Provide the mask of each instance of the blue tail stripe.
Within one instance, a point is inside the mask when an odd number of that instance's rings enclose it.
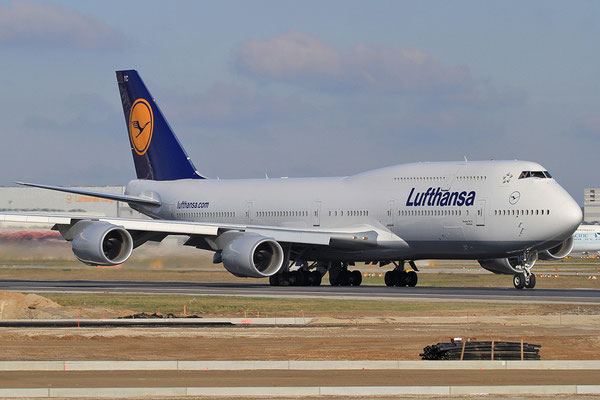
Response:
[[[155,102],[136,70],[116,71],[117,80],[120,93],[136,171],[138,179],[160,180],[197,179],[205,179],[197,171],[190,159],[178,140],[158,106]]]

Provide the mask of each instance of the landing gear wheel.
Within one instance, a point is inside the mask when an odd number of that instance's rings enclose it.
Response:
[[[525,287],[529,289],[533,289],[535,287],[536,283],[536,278],[535,274],[531,274],[530,278],[529,276],[529,280],[526,284]]]
[[[408,279],[407,272],[403,271],[400,271],[396,270],[395,273],[395,285],[399,287],[404,287],[408,285]]]
[[[410,287],[414,287],[417,285],[418,281],[418,277],[417,273],[413,271],[410,271],[406,273],[406,277],[407,285]]]
[[[391,287],[391,286],[395,286],[395,271],[393,270],[394,271],[389,271],[385,273],[384,279],[385,285]]]
[[[342,270],[339,277],[339,282],[340,286],[350,286],[351,284],[351,272],[346,269],[347,270]]]
[[[302,270],[299,270],[294,273],[296,279],[295,284],[295,286],[307,286],[308,284],[308,277],[306,272]]]
[[[513,277],[513,283],[515,288],[518,289],[522,289],[524,288],[526,284],[525,282],[525,278],[524,274],[515,274]]]
[[[280,286],[280,275],[278,274],[274,274],[276,275],[271,275],[269,278],[269,282],[271,286]]]
[[[317,271],[313,271],[309,273],[309,281],[311,286],[320,286],[322,279],[321,273]]]
[[[352,286],[360,286],[360,285],[362,282],[362,275],[360,271],[356,270],[355,270],[350,273],[350,282]]]
[[[340,283],[341,273],[334,277],[331,273],[331,271],[330,270],[329,277],[329,281],[331,286],[340,286]]]

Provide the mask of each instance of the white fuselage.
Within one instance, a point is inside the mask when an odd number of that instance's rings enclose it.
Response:
[[[573,235],[574,240],[573,245],[572,253],[581,253],[600,252],[600,226],[596,225],[581,225]]]
[[[568,193],[552,178],[531,176],[520,177],[524,171],[546,171],[540,164],[521,161],[478,161],[405,164],[371,171],[348,177],[314,178],[226,180],[130,181],[126,194],[158,198],[162,203],[161,208],[139,207],[140,211],[155,218],[293,228],[337,229],[345,227],[368,225],[380,228],[402,241],[390,240],[389,245],[357,251],[347,251],[318,248],[309,250],[315,259],[366,261],[394,259],[448,258],[463,259],[498,258],[522,254],[525,250],[543,250],[553,247],[573,234],[582,220],[581,209]]]

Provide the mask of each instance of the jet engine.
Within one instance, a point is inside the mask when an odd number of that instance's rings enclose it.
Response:
[[[116,265],[125,262],[131,254],[133,249],[133,241],[129,232],[125,229],[107,222],[91,221],[80,221],[71,227],[68,232],[70,237],[64,237],[72,242],[72,250],[76,257],[81,261],[89,265]]]
[[[561,259],[569,255],[572,250],[574,245],[574,240],[572,235],[570,237],[558,245],[550,249],[538,253],[539,259],[546,260],[556,260]]]
[[[518,258],[500,258],[498,259],[492,259],[478,260],[481,267],[487,270],[496,274],[508,274],[512,275],[521,273],[523,271],[515,268],[518,264]]]
[[[262,278],[271,276],[277,273],[283,265],[284,259],[284,253],[282,248],[278,242],[273,239],[256,234],[233,232],[226,232],[219,237],[219,242],[224,243],[221,254],[222,261],[226,269],[233,274],[239,277],[247,277]]]

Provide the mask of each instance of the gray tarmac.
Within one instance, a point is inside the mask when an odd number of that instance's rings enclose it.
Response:
[[[210,295],[285,298],[317,298],[407,301],[449,301],[533,303],[600,304],[600,290],[586,289],[547,289],[519,290],[511,288],[437,287],[424,287],[404,288],[369,285],[357,287],[334,287],[327,285],[316,287],[273,287],[264,284],[250,283],[153,282],[141,281],[104,281],[82,280],[48,281],[38,280],[0,280],[0,290],[43,293],[133,293],[156,294]]]

